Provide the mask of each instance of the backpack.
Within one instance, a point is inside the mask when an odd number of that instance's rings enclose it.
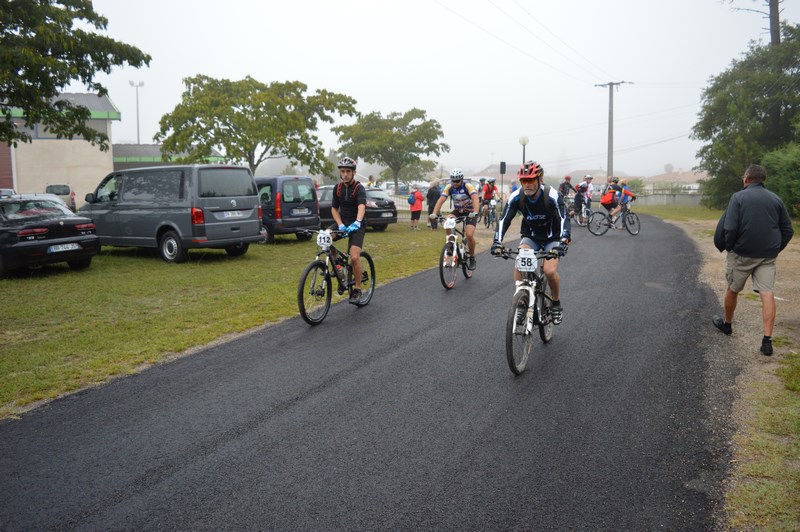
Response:
[[[611,189],[610,189],[604,194],[603,194],[600,200],[601,205],[609,205],[614,202],[613,201],[615,196],[615,191]]]
[[[416,202],[416,198],[414,193],[413,192],[409,194],[408,199],[407,199],[409,204],[412,205]]]
[[[341,190],[342,192],[342,182],[340,181],[336,186],[336,190],[335,192],[336,196],[340,198],[340,202],[342,198]],[[358,189],[358,186],[362,184],[356,180],[355,184],[352,189],[351,194],[354,200],[357,196],[356,193]]]

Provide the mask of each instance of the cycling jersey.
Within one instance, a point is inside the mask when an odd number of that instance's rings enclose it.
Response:
[[[556,241],[562,238],[570,238],[570,226],[563,198],[555,188],[548,187],[549,195],[545,196],[545,187],[541,185],[539,193],[534,200],[525,195],[522,188],[512,193],[498,223],[498,227],[495,237],[495,241],[502,242],[504,236],[517,212],[521,213],[523,217],[520,230],[521,236],[530,238],[538,242],[545,242]]]
[[[484,185],[482,192],[482,197],[484,201],[493,199],[495,193],[498,191],[498,187],[495,185]]]
[[[349,186],[342,182],[338,183],[334,188],[334,192],[332,200],[332,208],[337,208],[344,224],[348,225],[356,221],[359,205],[366,205],[366,191],[364,187],[360,182],[353,180]]]
[[[452,183],[447,185],[444,189],[441,194],[442,197],[450,197],[452,198],[454,213],[462,214],[472,212],[473,210],[473,200],[472,196],[478,194],[474,186],[468,183],[462,182],[460,186],[454,187]]]

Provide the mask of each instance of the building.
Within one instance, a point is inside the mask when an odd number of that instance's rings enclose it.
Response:
[[[86,193],[93,191],[101,178],[113,170],[113,158],[111,149],[104,151],[81,138],[59,139],[39,124],[27,130],[33,140],[28,143],[19,142],[17,146],[0,145],[0,188],[13,188],[22,193],[44,192],[47,184],[71,184],[79,204]],[[107,135],[111,143],[111,121],[121,120],[121,113],[107,96],[79,93],[63,93],[57,99],[65,99],[90,109],[89,126]],[[18,127],[25,128],[23,110],[13,109],[11,115]]]

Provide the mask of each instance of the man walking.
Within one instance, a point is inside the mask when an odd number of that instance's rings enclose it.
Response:
[[[766,173],[763,167],[753,164],[747,168],[743,177],[744,189],[733,194],[726,210],[719,222],[714,235],[714,243],[718,250],[728,252],[726,263],[726,279],[728,286],[724,298],[724,316],[714,315],[711,321],[719,330],[728,335],[732,333],[732,321],[738,298],[748,278],[752,276],[753,290],[759,294],[762,303],[763,337],[760,352],[769,357],[773,352],[772,335],[776,314],[776,306],[774,296],[774,286],[776,274],[776,257],[786,246],[794,234],[787,209],[779,197],[765,188]]]

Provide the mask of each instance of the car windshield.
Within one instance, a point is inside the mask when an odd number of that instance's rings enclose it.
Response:
[[[332,198],[332,188],[321,188],[319,189],[318,190],[318,196],[320,201],[330,201]]]
[[[378,190],[367,190],[367,198],[375,200],[379,200],[386,201],[390,200],[389,196],[385,192]]]
[[[48,185],[45,190],[45,192],[57,195],[69,195],[70,191],[69,186],[65,185]]]
[[[34,200],[25,200],[5,202],[0,203],[0,216],[7,220],[60,218],[66,215],[73,216],[73,214],[67,207],[60,203],[45,199],[36,199]]]

